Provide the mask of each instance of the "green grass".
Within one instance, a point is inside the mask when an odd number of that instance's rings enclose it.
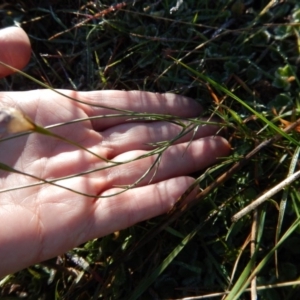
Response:
[[[232,155],[204,173],[194,175],[203,190],[187,209],[181,210],[181,201],[170,214],[153,219],[109,236],[91,241],[59,257],[34,266],[7,277],[0,282],[1,299],[14,299],[21,297],[28,299],[167,299],[220,294],[214,299],[223,299],[223,293],[227,293],[227,299],[250,299],[248,288],[256,282],[259,299],[296,299],[299,294],[300,272],[300,204],[299,181],[294,182],[286,189],[277,193],[257,209],[233,224],[232,216],[268,190],[299,169],[299,130],[284,131],[280,118],[293,123],[300,116],[300,81],[299,66],[300,44],[300,7],[297,0],[277,1],[184,1],[178,10],[170,14],[170,9],[176,6],[176,1],[141,1],[129,2],[121,8],[94,19],[86,19],[108,9],[115,1],[95,1],[96,5],[87,5],[88,1],[50,1],[51,5],[29,0],[25,2],[13,1],[1,11],[2,27],[18,22],[30,36],[33,49],[32,59],[23,72],[37,80],[19,74],[0,80],[0,90],[24,90],[40,88],[38,81],[52,88],[66,88],[79,90],[106,89],[143,90],[157,92],[173,92],[191,97],[205,106],[207,115],[217,114],[222,117],[233,149]],[[74,25],[83,21],[83,25],[72,29]],[[69,29],[66,33],[54,36]]]

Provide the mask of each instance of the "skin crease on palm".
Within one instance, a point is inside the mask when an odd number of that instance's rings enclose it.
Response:
[[[93,198],[80,195],[62,188],[47,184],[6,192],[0,193],[0,217],[1,221],[0,242],[0,277],[63,253],[88,240],[106,235],[152,217],[165,213],[170,210],[180,195],[193,183],[193,179],[187,175],[205,168],[217,162],[218,158],[229,154],[230,146],[224,138],[215,135],[218,129],[215,125],[199,127],[192,143],[188,147],[192,134],[187,135],[170,147],[163,155],[158,170],[152,179],[153,172],[139,183],[136,187],[118,195],[105,198]],[[105,118],[92,121],[86,121],[53,128],[53,132],[82,145],[91,151],[110,160],[120,162],[130,160],[154,149],[149,144],[174,138],[180,131],[180,127],[167,122],[133,123],[120,118]],[[19,170],[46,179],[62,177],[106,166],[108,163],[79,148],[54,138],[33,133],[24,136],[4,141],[0,143],[0,162]],[[50,90],[36,90],[24,92],[0,92],[0,108],[13,107],[20,110],[37,124],[45,126],[82,118],[115,113],[111,110],[83,104],[75,102]],[[173,115],[181,117],[198,117],[203,109],[193,99],[171,94],[159,94],[137,91],[102,91],[80,92],[64,90],[64,94],[92,104],[99,104],[133,111]],[[116,186],[132,184],[141,177],[154,161],[155,157],[151,156],[126,164],[57,182],[66,187],[89,194],[105,196],[121,190]],[[19,28],[7,28],[0,31],[0,60],[16,68],[23,68],[30,59],[31,48],[29,40],[25,32]],[[35,183],[35,179],[19,174],[0,171],[0,190]],[[0,65],[0,76],[5,77],[13,72]],[[195,196],[196,190],[189,197]]]

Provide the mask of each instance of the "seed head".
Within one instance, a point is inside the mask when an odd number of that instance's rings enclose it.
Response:
[[[18,133],[27,131],[32,130],[35,128],[34,123],[19,110],[9,107],[5,107],[7,108],[0,108],[0,137],[4,134],[11,133]]]

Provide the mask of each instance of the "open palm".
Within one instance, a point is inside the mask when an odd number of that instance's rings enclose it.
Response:
[[[164,151],[157,166],[147,173],[158,155],[143,156],[157,148],[157,143],[175,138],[182,130],[181,126],[166,122],[145,122],[133,121],[128,117],[98,117],[116,114],[115,110],[109,108],[139,112],[174,115],[183,118],[198,117],[201,113],[201,107],[193,100],[171,94],[156,94],[144,92],[104,91],[81,92],[61,91],[61,95],[49,90],[37,90],[26,92],[0,93],[0,108],[12,107],[21,111],[35,123],[44,127],[80,119],[84,121],[48,128],[51,132],[81,146],[80,147],[57,138],[34,132],[7,140],[8,135],[3,136],[0,145],[0,162],[28,175],[21,174],[16,172],[0,171],[0,215],[2,226],[0,234],[0,276],[62,253],[92,238],[99,237],[168,211],[179,197],[194,180],[186,175],[192,172],[203,169],[216,162],[217,158],[229,154],[229,145],[222,137],[213,136],[219,129],[215,126],[200,126],[197,131],[185,135]],[[16,40],[26,50],[29,46],[28,39],[20,29],[15,28],[16,32],[9,42],[0,36],[0,45],[5,42],[13,47]],[[5,56],[0,50],[0,60],[20,68],[27,60],[23,54]],[[38,178],[51,181],[56,185],[47,183],[39,184]],[[7,75],[9,70],[0,68],[0,74]],[[123,186],[135,185],[124,193]],[[72,98],[85,103],[74,102]]]

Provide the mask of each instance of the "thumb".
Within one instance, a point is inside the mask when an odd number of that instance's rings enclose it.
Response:
[[[24,67],[28,62],[30,58],[31,50],[30,42],[28,37],[24,30],[20,28],[16,27],[10,27],[0,30],[0,78],[9,75],[14,72],[7,67],[1,65],[1,61],[15,68],[20,69]]]

